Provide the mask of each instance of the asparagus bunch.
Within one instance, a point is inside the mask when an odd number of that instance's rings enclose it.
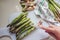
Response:
[[[49,8],[53,13],[55,17],[55,19],[60,19],[60,5],[59,5],[53,0],[47,0]],[[59,21],[60,23],[60,20]]]
[[[15,33],[17,36],[16,35],[17,39],[15,40],[21,40],[23,38],[35,29],[34,25],[33,27],[32,25],[32,21],[31,23],[30,18],[27,18],[27,14],[29,13],[25,12],[23,13],[22,13],[17,17],[9,24],[8,23],[8,27],[10,27],[10,31],[11,33]]]
[[[31,19],[27,18],[23,18],[21,22],[20,22],[13,26],[15,27],[10,29],[12,30],[9,31],[13,31],[17,28],[25,23]],[[25,19],[25,20],[24,21],[24,19]]]
[[[19,22],[19,20],[20,22],[22,18],[26,17],[28,13],[26,12],[24,13],[22,13],[17,17],[9,24],[8,23],[7,28],[8,26],[12,27],[12,25],[13,25]]]
[[[33,26],[30,26],[29,28],[26,29],[27,29],[22,31],[21,33],[19,33],[19,35],[17,36],[17,40],[20,40],[25,37],[25,36],[28,35],[29,33],[35,29]],[[21,35],[22,32],[23,34]],[[26,30],[28,30],[27,32]],[[24,33],[23,32],[24,32]]]

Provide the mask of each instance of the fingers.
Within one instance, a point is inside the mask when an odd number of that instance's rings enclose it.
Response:
[[[38,24],[41,29],[42,27],[42,29],[47,31],[50,32],[55,32],[54,28],[53,30],[54,25],[51,25],[48,27],[43,26],[40,22]]]
[[[56,26],[51,24],[50,23],[49,27],[54,28]]]
[[[42,28],[44,30],[51,32],[53,32],[53,29],[49,27],[44,27],[43,25],[39,25],[41,29]]]
[[[49,27],[54,28],[56,26],[51,24],[50,23]],[[39,21],[38,25],[42,25],[42,23],[43,22]]]
[[[39,22],[38,24],[40,28],[42,28],[44,30],[53,37],[56,38],[60,37],[59,36],[59,34],[60,30],[59,32],[60,28],[59,30],[60,27],[58,27],[54,25],[50,24],[50,26],[48,27],[43,26],[42,23]]]

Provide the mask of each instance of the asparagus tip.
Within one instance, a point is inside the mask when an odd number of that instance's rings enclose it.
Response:
[[[11,25],[9,24],[6,26],[9,27]]]

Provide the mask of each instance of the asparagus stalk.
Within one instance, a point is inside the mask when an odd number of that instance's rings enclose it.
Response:
[[[26,36],[30,33],[36,28],[32,27],[28,29],[29,30],[25,32],[21,35],[18,35],[17,38],[17,40],[20,40]]]
[[[14,24],[19,20],[21,20],[21,19],[23,15],[24,14],[21,14],[13,20],[8,26],[10,26]]]
[[[19,27],[14,31],[16,33],[23,27],[29,24],[30,23],[32,22],[30,21],[27,22]]]
[[[59,17],[60,17],[60,10],[58,6],[51,0],[49,0],[51,3],[55,8],[57,12]]]
[[[49,8],[54,14],[56,18],[58,17],[56,13],[56,10],[51,3],[47,3],[49,4]]]
[[[53,5],[57,11],[57,14],[60,19],[60,8],[53,2],[55,1],[51,1],[51,0],[50,1]]]
[[[59,18],[60,16],[59,16],[59,12],[58,11],[56,7],[55,9],[56,4],[55,7],[51,2],[53,0],[49,1],[51,0],[48,0],[49,7],[52,12],[53,12],[56,18]],[[57,15],[58,17],[56,17]],[[52,6],[54,7],[51,7]],[[53,10],[54,11],[52,11],[52,10]]]
[[[55,5],[60,8],[60,5],[53,0],[52,0]]]
[[[25,19],[27,20],[22,21],[15,25],[16,27],[25,23],[31,19],[29,18]]]
[[[25,14],[26,15],[28,14],[26,13],[21,13],[19,16],[14,19],[11,23],[7,25],[7,27],[10,26],[14,25],[14,24],[19,22]]]
[[[16,25],[20,23],[22,21],[26,20],[27,18],[26,17],[24,18],[20,21],[14,25],[12,25],[11,29],[16,27]]]
[[[25,31],[29,31],[27,30],[29,29],[31,25],[29,25],[25,26],[23,29],[22,27],[22,31],[21,29],[16,35],[18,35],[24,33]]]
[[[31,19],[29,18],[26,19],[25,17],[21,22],[18,23],[9,31],[12,32],[20,26],[24,24],[25,23]],[[27,20],[24,20],[25,19]]]

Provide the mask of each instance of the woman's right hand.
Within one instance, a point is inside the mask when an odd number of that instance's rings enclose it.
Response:
[[[57,40],[60,40],[60,27],[54,26],[56,25],[51,25],[48,27],[43,26],[39,21],[39,24],[38,24],[40,27],[41,28],[46,31],[46,32]]]

